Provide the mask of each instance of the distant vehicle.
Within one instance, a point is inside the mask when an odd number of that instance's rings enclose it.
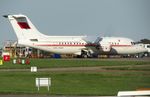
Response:
[[[138,45],[145,48],[146,50],[147,48],[147,52],[144,52],[144,56],[149,57],[150,57],[150,44],[145,44],[139,43],[141,44],[136,44]]]
[[[145,56],[149,56],[150,58],[150,44],[145,44],[145,48],[149,51],[145,54]]]
[[[86,40],[85,41],[85,36],[48,36],[43,34],[39,32],[36,28],[31,22],[27,16],[20,14],[16,15],[4,15],[4,17],[8,18],[17,36],[18,40],[18,44],[24,45],[25,46],[34,48],[42,50],[51,52],[57,54],[74,54],[83,57],[93,57],[94,55],[103,54],[134,54],[143,52],[147,51],[146,49],[140,46],[134,45],[134,44],[133,40],[127,38],[119,37],[107,37],[97,38],[95,42],[90,42]]]

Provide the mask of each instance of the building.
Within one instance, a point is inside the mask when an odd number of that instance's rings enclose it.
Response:
[[[17,42],[18,41],[14,41],[11,40],[4,42],[4,44],[2,52],[9,52],[10,57],[14,58],[23,57],[39,58],[44,58],[51,57],[51,53],[47,52],[32,48],[23,46],[22,45],[18,45]]]

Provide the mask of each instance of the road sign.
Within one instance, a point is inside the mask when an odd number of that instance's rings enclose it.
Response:
[[[36,78],[35,82],[36,80],[36,87],[38,87],[38,92],[40,88],[41,87],[47,87],[49,92],[49,88],[51,85],[51,78]]]

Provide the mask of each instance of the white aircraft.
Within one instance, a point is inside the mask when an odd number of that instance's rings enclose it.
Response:
[[[4,15],[5,18],[8,18],[17,36],[18,40],[18,44],[34,48],[50,52],[60,54],[72,54],[79,55],[83,57],[91,57],[92,55],[103,54],[133,54],[145,52],[147,51],[146,49],[140,46],[135,46],[133,40],[127,38],[117,37],[107,37],[97,38],[95,42],[93,43],[85,40],[85,37],[87,36],[48,36],[43,34],[39,32],[36,28],[31,22],[27,16],[20,14],[17,15]]]

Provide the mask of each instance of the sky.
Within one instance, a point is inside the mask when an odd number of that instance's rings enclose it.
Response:
[[[16,36],[10,24],[7,19],[3,18],[2,15],[9,14],[22,14],[27,15],[38,30],[44,34],[49,35],[67,35],[71,36],[86,35],[90,37],[94,37],[95,40],[97,36],[98,37],[111,36],[121,37],[125,37],[130,38],[136,41],[138,41],[145,38],[150,39],[150,0],[0,0],[0,46],[2,46],[3,45],[5,41],[12,40],[17,40]]]

